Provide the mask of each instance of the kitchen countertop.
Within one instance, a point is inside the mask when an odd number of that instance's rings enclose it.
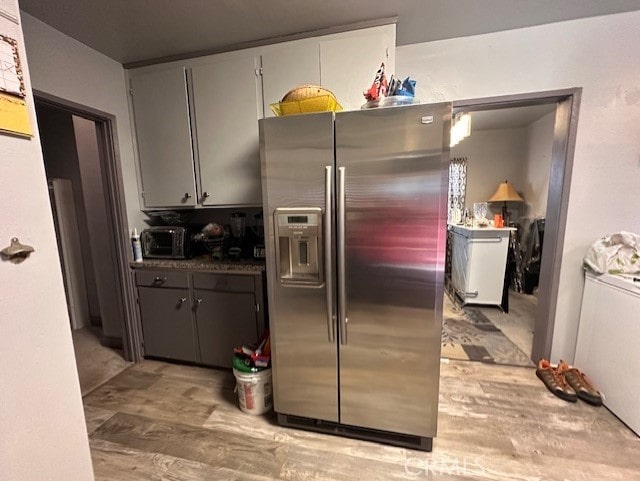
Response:
[[[130,262],[130,267],[137,269],[185,270],[202,272],[206,272],[234,274],[257,275],[265,271],[265,260],[244,259],[237,261],[226,260],[222,261],[216,261],[212,260],[210,255],[203,255],[189,259],[145,259],[141,262]]]

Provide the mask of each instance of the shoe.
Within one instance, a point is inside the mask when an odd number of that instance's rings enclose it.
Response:
[[[564,376],[561,375],[557,368],[553,367],[547,359],[541,359],[536,370],[536,375],[544,384],[550,392],[562,399],[569,402],[577,402],[577,395],[573,388],[567,383]]]
[[[580,370],[576,368],[572,368],[565,362],[561,360],[557,369],[571,387],[575,390],[577,397],[590,404],[596,406],[602,406],[602,397],[600,393]]]

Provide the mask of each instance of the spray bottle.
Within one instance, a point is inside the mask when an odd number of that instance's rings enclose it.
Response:
[[[137,231],[137,228],[134,228],[131,239],[132,241],[133,253],[133,257],[135,262],[142,262],[143,258],[142,257],[142,249],[141,245],[140,236]]]

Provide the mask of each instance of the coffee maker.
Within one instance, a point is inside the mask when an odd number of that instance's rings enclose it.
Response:
[[[244,246],[244,242],[246,225],[246,217],[245,213],[236,212],[231,214],[230,225],[231,236],[229,249],[228,251],[228,255],[231,260],[239,260],[242,256]]]
[[[251,226],[251,230],[254,238],[253,247],[253,259],[265,259],[264,231],[263,216],[263,212],[261,211],[253,216],[253,225]]]

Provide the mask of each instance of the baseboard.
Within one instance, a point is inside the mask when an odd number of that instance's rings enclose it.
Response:
[[[281,414],[277,412],[277,422],[282,426],[323,433],[382,443],[397,446],[429,452],[432,452],[433,438],[377,430],[373,429],[344,425],[339,423],[324,421],[301,417]]]
[[[106,336],[102,335],[100,338],[100,342],[103,346],[116,349],[123,349],[123,343],[122,339],[123,338]]]

